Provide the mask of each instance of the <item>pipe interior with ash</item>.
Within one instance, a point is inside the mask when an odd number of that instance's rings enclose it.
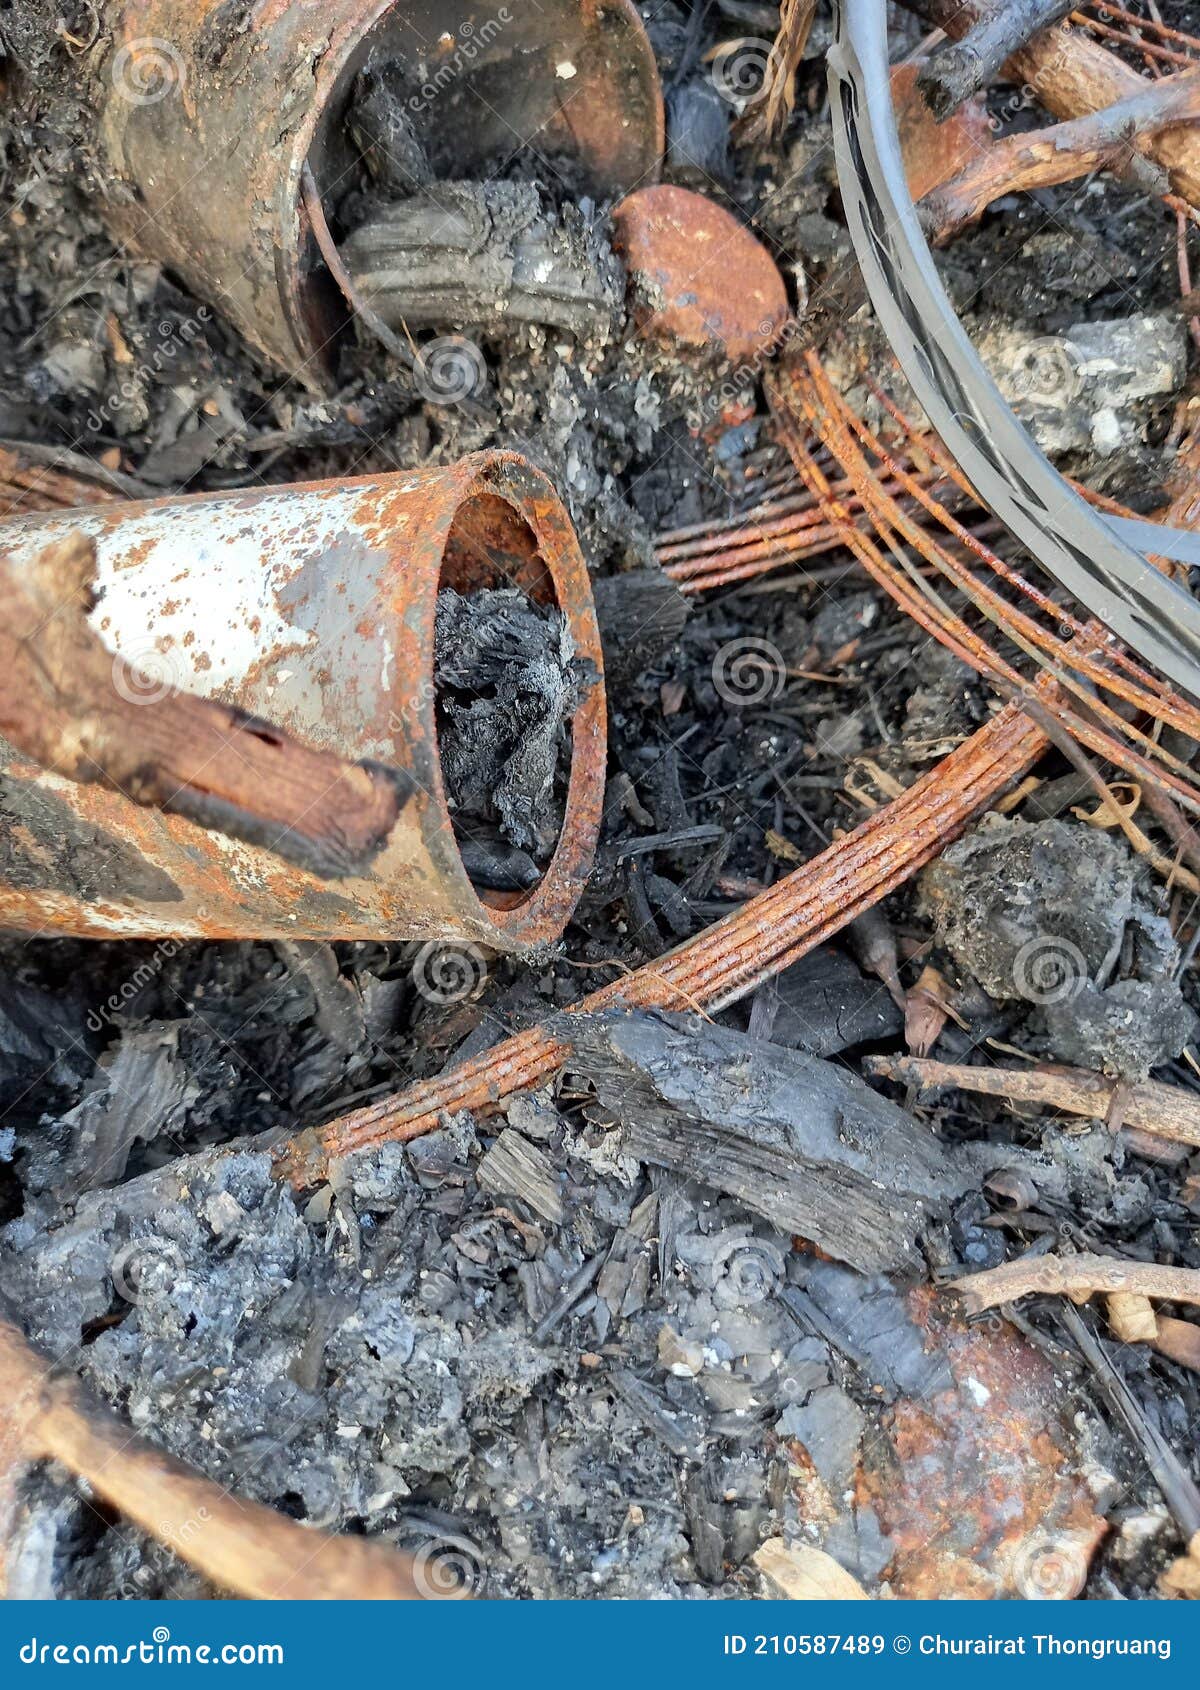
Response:
[[[580,656],[529,524],[486,493],[465,502],[456,515],[447,540],[438,593],[434,661],[438,750],[442,780],[463,866],[479,895],[525,893],[538,885],[562,835],[571,768],[572,723],[586,686],[598,678],[594,664]]]

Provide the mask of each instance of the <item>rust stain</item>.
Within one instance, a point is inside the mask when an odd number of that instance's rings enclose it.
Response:
[[[1108,1529],[1084,1482],[1062,1382],[1046,1359],[1002,1319],[969,1326],[951,1314],[928,1287],[910,1293],[910,1310],[927,1339],[927,1348],[946,1356],[955,1385],[926,1402],[903,1399],[881,1413],[878,1435],[865,1439],[857,1489],[872,1506],[896,1551],[887,1577],[895,1596],[911,1599],[1076,1598],[1082,1591],[1092,1555]]]
[[[717,348],[733,362],[748,362],[763,358],[781,334],[789,314],[785,285],[770,253],[734,216],[704,196],[669,184],[638,189],[620,202],[613,214],[616,244],[625,259],[632,283],[634,316],[642,332],[656,340],[698,349]]]

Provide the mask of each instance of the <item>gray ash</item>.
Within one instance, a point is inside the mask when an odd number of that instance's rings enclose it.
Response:
[[[570,765],[570,724],[585,676],[564,617],[556,608],[538,605],[517,588],[486,589],[467,596],[443,589],[438,600],[435,677],[439,691],[437,715],[443,777],[466,869],[477,882],[507,891],[533,886],[553,852],[562,827]]]

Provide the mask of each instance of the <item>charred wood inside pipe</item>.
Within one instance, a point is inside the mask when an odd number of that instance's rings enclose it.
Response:
[[[464,864],[475,883],[503,891],[528,890],[539,881],[562,830],[570,762],[570,726],[589,667],[577,657],[568,624],[556,607],[539,605],[518,589],[498,587],[465,596],[446,588],[438,597],[435,678],[439,688],[438,717],[442,772]]]
[[[342,244],[342,255],[358,292],[392,329],[452,323],[464,328],[493,326],[502,321],[537,323],[582,335],[610,334],[624,294],[621,270],[606,242],[575,205],[555,212],[531,183],[495,182],[441,182],[434,193],[419,193],[380,207]]]

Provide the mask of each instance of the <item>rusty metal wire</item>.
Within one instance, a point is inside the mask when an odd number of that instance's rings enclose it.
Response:
[[[1200,739],[1200,711],[1126,653],[1105,630],[1081,620],[966,527],[938,496],[938,486],[909,467],[918,453],[965,499],[972,494],[959,469],[934,439],[917,433],[899,408],[876,388],[876,396],[899,432],[898,445],[888,446],[835,388],[815,353],[792,359],[768,379],[768,391],[780,433],[825,525],[840,526],[842,541],[869,575],[924,629],[1009,696],[1021,696],[1033,674],[1046,670],[1061,686],[1060,724],[1084,747],[1200,814],[1200,786],[1190,768],[1162,743],[1162,726]],[[813,453],[818,444],[830,456],[832,471],[827,474]]]
[[[1186,67],[1200,61],[1200,39],[1163,23],[1159,20],[1104,1],[1071,13],[1070,21],[1106,43],[1141,57],[1147,66],[1162,63]]]

